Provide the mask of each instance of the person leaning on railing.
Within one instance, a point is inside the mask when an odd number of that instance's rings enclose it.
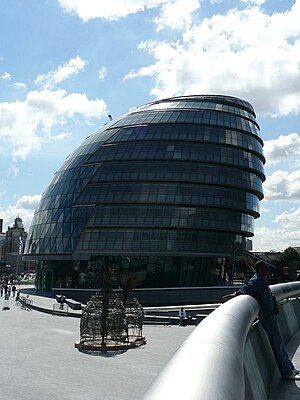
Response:
[[[225,301],[237,296],[245,294],[252,296],[257,300],[260,306],[259,316],[259,320],[267,335],[279,370],[283,379],[287,379],[300,380],[300,371],[295,368],[285,349],[279,326],[278,317],[279,312],[275,296],[272,293],[267,280],[270,270],[268,264],[263,261],[257,261],[254,267],[256,273],[250,280],[234,293],[222,297]]]

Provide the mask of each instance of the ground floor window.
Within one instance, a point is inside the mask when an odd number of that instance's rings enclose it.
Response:
[[[217,286],[228,283],[230,263],[230,259],[214,257],[190,257],[168,256],[94,256],[88,261],[57,261],[42,262],[37,269],[37,289],[45,291],[49,290],[53,287],[84,289],[98,289],[102,287],[103,272],[108,269],[113,277],[113,287],[118,288],[122,287],[122,279],[126,276],[130,276],[133,281],[134,287],[140,288],[179,287]]]

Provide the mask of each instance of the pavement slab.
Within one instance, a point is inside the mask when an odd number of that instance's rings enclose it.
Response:
[[[144,335],[147,340],[147,344],[138,348],[129,350],[125,352],[105,353],[94,355],[86,354],[75,349],[74,343],[79,340],[79,329],[80,319],[53,315],[23,308],[10,297],[10,310],[2,310],[4,300],[0,297],[0,355],[1,363],[0,386],[0,398],[8,400],[51,400],[55,399],[74,400],[136,400],[141,398],[144,392],[172,355],[193,330],[194,326],[181,327],[175,326],[152,326],[148,325],[144,327]],[[44,305],[47,300],[43,298]]]

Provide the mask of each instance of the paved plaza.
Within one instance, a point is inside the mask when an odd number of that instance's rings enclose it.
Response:
[[[74,342],[79,340],[79,318],[56,316],[32,310],[26,310],[15,304],[14,298],[10,298],[10,310],[3,311],[4,300],[0,297],[0,351],[1,357],[0,398],[8,400],[60,400],[135,400],[140,399],[146,389],[168,360],[189,334],[193,331],[194,327],[162,326],[145,326],[144,331],[147,341],[145,346],[122,353],[111,353],[100,355],[90,355],[79,352],[74,346]]]

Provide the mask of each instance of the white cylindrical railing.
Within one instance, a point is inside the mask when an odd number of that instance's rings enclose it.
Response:
[[[297,282],[290,282],[279,284],[277,284],[270,286],[273,293],[276,297],[277,301],[279,301],[283,300],[287,298],[296,297],[300,296],[300,282],[296,281]]]
[[[259,313],[259,304],[255,299],[247,295],[241,295],[223,304],[201,322],[179,348],[172,357],[145,393],[141,400],[240,400],[244,398],[245,391],[244,368],[244,349],[249,329]],[[291,297],[296,297],[300,295],[300,282],[293,282],[284,284],[272,285],[272,290],[278,301]]]

